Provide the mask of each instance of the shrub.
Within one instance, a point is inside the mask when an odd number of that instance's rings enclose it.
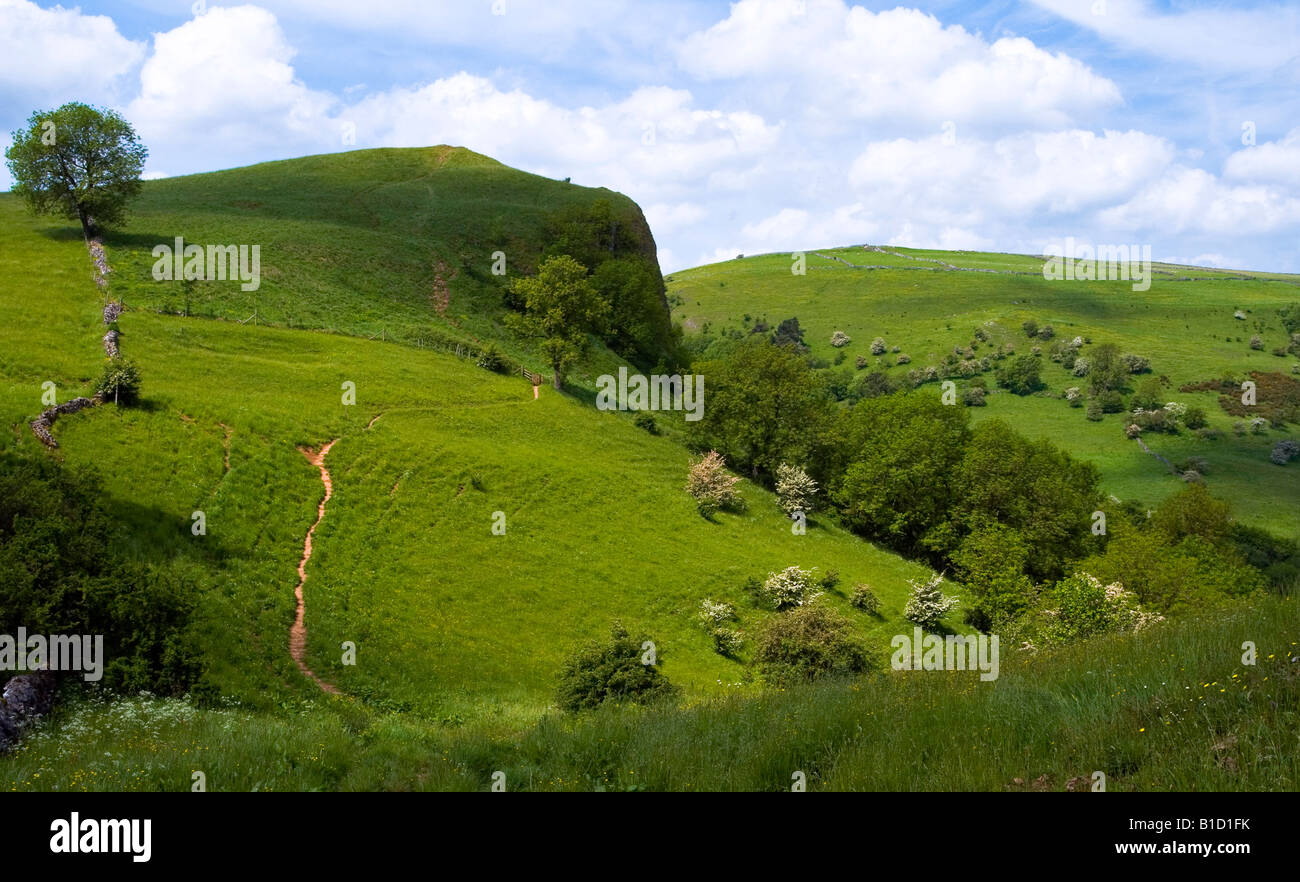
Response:
[[[1253,434],[1262,434],[1268,429],[1270,424],[1268,419],[1263,417],[1255,417],[1250,420],[1250,429]]]
[[[113,359],[107,363],[96,384],[96,394],[105,402],[111,401],[118,405],[129,406],[139,402],[141,382],[138,369],[132,361],[124,359]]]
[[[641,411],[636,414],[633,421],[636,426],[648,432],[652,435],[659,435],[660,431],[656,420],[650,412],[646,411]]]
[[[865,650],[854,639],[851,625],[841,614],[821,604],[813,604],[770,619],[758,639],[755,660],[765,678],[774,683],[786,685],[802,681],[809,681],[830,675],[847,675],[866,671],[870,667]]]
[[[1078,377],[1083,377],[1087,375],[1091,367],[1091,362],[1086,357],[1077,357],[1074,361],[1071,371],[1073,376]]]
[[[1264,350],[1264,344],[1260,335],[1254,335],[1250,338],[1249,345],[1252,350]]]
[[[793,518],[797,512],[809,513],[814,510],[816,493],[818,489],[817,483],[801,468],[782,464],[777,468],[776,493],[779,507],[789,517]]]
[[[853,607],[875,616],[879,612],[880,602],[878,598],[868,585],[860,583],[854,587],[850,602]]]
[[[1038,325],[1036,321],[1032,319],[1029,319],[1022,323],[1022,328],[1026,335],[1028,337],[1032,338],[1037,336],[1038,332]]]
[[[1079,387],[1070,387],[1065,390],[1065,398],[1071,407],[1078,407],[1083,406],[1084,398]]]
[[[556,703],[562,710],[573,712],[596,707],[608,701],[644,704],[673,697],[678,691],[667,679],[656,664],[643,663],[643,645],[649,638],[632,638],[620,622],[615,622],[606,641],[594,641],[578,648],[565,660],[561,673]]]
[[[844,332],[837,330],[833,332],[830,341],[831,345],[838,348],[848,345],[851,341],[851,338]]]
[[[504,373],[508,368],[508,361],[495,343],[488,343],[476,361],[477,366],[496,373]]]
[[[1036,356],[1018,356],[1009,363],[999,367],[995,374],[998,385],[1018,395],[1027,395],[1043,387],[1043,383],[1040,376],[1041,362]]]
[[[904,618],[927,630],[936,630],[943,615],[958,605],[959,601],[954,597],[943,596],[940,589],[943,580],[941,575],[935,574],[925,580],[908,580],[913,589],[912,594],[904,610]]]
[[[1300,444],[1293,440],[1284,440],[1276,443],[1271,453],[1270,458],[1271,462],[1280,465],[1286,465],[1290,460],[1300,456]]]
[[[1130,424],[1125,428],[1126,437],[1130,439],[1135,439],[1140,437],[1142,430],[1141,426],[1137,424]]]
[[[736,613],[733,605],[723,602],[715,602],[710,599],[706,599],[701,602],[699,617],[706,624],[706,629],[712,632],[723,625],[736,619]]]
[[[1043,325],[1038,332],[1038,337],[1043,340],[1048,340],[1053,338],[1055,333],[1051,325]]]
[[[1100,402],[1095,399],[1090,399],[1087,405],[1085,414],[1087,419],[1091,421],[1100,421],[1103,417],[1103,411]]]
[[[868,364],[868,360],[866,356],[860,355],[855,358],[855,367],[860,370],[865,368]]]
[[[1142,609],[1135,595],[1118,582],[1106,586],[1097,578],[1087,573],[1077,573],[1058,582],[1048,593],[1050,608],[1040,620],[1039,639],[1048,644],[1062,644],[1105,633],[1139,631],[1164,618]]]
[[[906,354],[899,354],[895,362],[900,365],[909,364],[911,361],[910,355]]]
[[[1149,359],[1145,357],[1133,354],[1124,354],[1121,359],[1127,366],[1130,374],[1138,374],[1150,372],[1151,368]]]
[[[812,571],[803,570],[796,566],[791,566],[779,572],[770,573],[759,589],[760,598],[769,608],[780,610],[806,605],[822,594],[817,588],[817,581]]]
[[[881,355],[885,353],[887,348],[885,341],[880,337],[876,337],[870,345],[871,354],[876,355]]]
[[[1109,390],[1102,393],[1098,398],[1103,413],[1117,413],[1122,412],[1125,408],[1124,396],[1119,392],[1115,390]]]
[[[829,591],[835,588],[840,583],[840,576],[837,570],[829,570],[822,578],[819,583],[822,588]]]
[[[727,627],[722,627],[712,631],[712,636],[715,650],[718,654],[728,657],[734,657],[743,646],[744,639],[741,631]]]
[[[986,406],[985,393],[985,389],[981,387],[971,387],[963,390],[963,402],[965,406],[972,407],[977,407]]]
[[[743,507],[743,501],[737,488],[741,479],[728,473],[723,456],[716,451],[711,451],[697,461],[693,461],[690,467],[686,489],[695,499],[701,514],[708,517],[722,509],[734,509]]]

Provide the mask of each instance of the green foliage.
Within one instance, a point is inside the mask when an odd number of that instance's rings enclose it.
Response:
[[[656,436],[661,434],[658,424],[653,414],[647,411],[637,412],[633,419],[634,425],[646,431],[650,434]]]
[[[780,322],[772,336],[771,341],[774,345],[783,347],[788,346],[801,353],[807,352],[808,348],[803,339],[803,333],[797,317],[791,317]]]
[[[810,681],[833,675],[850,675],[865,672],[870,666],[866,652],[855,639],[849,622],[843,615],[822,604],[814,603],[799,607],[768,620],[758,638],[754,661],[765,678],[771,683],[785,685]]]
[[[821,436],[831,419],[831,399],[817,376],[810,370],[805,360],[789,347],[773,346],[764,340],[752,338],[741,343],[726,357],[697,364],[696,371],[707,378],[708,397],[702,420],[689,424],[688,435],[695,449],[717,449],[739,470],[772,475],[782,462],[803,462],[813,464],[819,456]]]
[[[105,365],[100,377],[96,383],[96,392],[105,403],[111,402],[123,406],[128,406],[138,403],[141,386],[140,372],[133,361],[120,358],[109,360]]]
[[[998,367],[995,374],[998,385],[1017,395],[1027,395],[1045,387],[1041,377],[1041,360],[1035,356],[1022,355],[1015,358],[1010,362]]]
[[[904,610],[904,618],[923,629],[931,631],[938,630],[943,616],[960,603],[957,598],[943,595],[941,589],[943,578],[938,574],[934,574],[926,579],[912,580],[913,592]]]
[[[154,565],[133,559],[118,549],[129,544],[128,537],[107,505],[98,477],[90,471],[65,469],[44,456],[26,457],[0,451],[0,633],[14,635],[20,626],[30,634],[104,635],[104,686],[121,691],[149,690],[163,694],[182,694],[198,678],[198,663],[191,627],[196,589],[179,565]]]
[[[593,641],[575,650],[564,663],[555,702],[562,710],[573,712],[595,708],[607,702],[628,702],[640,704],[671,700],[677,696],[679,690],[667,680],[658,665],[661,653],[654,664],[643,663],[643,644],[650,640],[645,636],[634,638],[616,621],[611,628],[609,638],[603,641]]]
[[[476,362],[477,366],[496,373],[505,373],[509,367],[509,361],[494,342],[489,342],[481,352]]]
[[[1129,365],[1124,359],[1118,347],[1112,343],[1104,343],[1089,351],[1092,366],[1089,373],[1090,389],[1092,395],[1103,398],[1103,408],[1107,393],[1116,392],[1124,389],[1131,371]]]
[[[880,608],[880,600],[868,585],[859,582],[854,588],[850,601],[852,606],[870,615],[878,615]]]
[[[989,631],[1022,614],[1034,602],[1034,585],[1024,573],[1031,550],[1018,531],[993,521],[979,526],[964,538],[953,557],[961,581],[974,596],[975,602],[967,611],[966,621],[983,631]]]
[[[790,566],[781,571],[769,573],[760,588],[758,594],[764,605],[773,610],[784,610],[807,605],[820,596],[819,583],[812,571],[802,569],[796,566]]]
[[[536,276],[516,278],[511,282],[511,290],[524,303],[525,315],[513,323],[521,333],[541,338],[540,351],[554,372],[554,387],[561,388],[564,375],[587,351],[589,333],[602,333],[606,328],[610,311],[609,303],[600,296],[582,264],[565,254],[546,258],[540,265]]]
[[[952,478],[970,434],[965,410],[943,405],[937,396],[915,393],[860,401],[847,415],[844,429],[847,466],[832,493],[845,523],[854,529],[909,553],[921,553],[923,537],[946,523],[953,500]]]
[[[1034,616],[1020,623],[1013,630],[1015,641],[1027,641],[1036,646],[1061,645],[1110,633],[1137,632],[1145,629],[1164,618],[1143,609],[1134,595],[1117,582],[1107,584],[1086,572],[1078,572],[1058,582],[1047,591],[1042,606]]]
[[[29,118],[26,128],[12,133],[13,144],[6,150],[7,163],[14,181],[13,189],[37,214],[56,213],[81,222],[87,240],[104,228],[119,225],[125,219],[127,203],[141,190],[140,177],[148,151],[127,121],[115,111],[90,107],[73,101],[51,111],[38,111]]]

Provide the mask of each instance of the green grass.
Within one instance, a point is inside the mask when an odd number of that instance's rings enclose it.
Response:
[[[88,392],[103,366],[101,304],[83,243],[66,222],[31,218],[11,195],[0,195],[0,305],[6,320],[0,359],[1,444],[97,468],[128,553],[179,573],[197,596],[207,707],[174,700],[72,696],[16,754],[0,759],[0,789],[188,790],[193,770],[206,772],[210,789],[485,789],[492,770],[505,770],[511,789],[781,789],[802,769],[816,788],[1001,789],[1012,779],[1117,768],[1117,788],[1295,788],[1296,681],[1280,661],[1296,623],[1294,602],[1171,627],[1157,640],[1089,644],[1046,659],[1004,661],[1003,678],[987,690],[962,677],[887,675],[853,684],[765,693],[745,675],[750,643],[737,660],[716,655],[695,616],[704,597],[734,602],[751,637],[768,616],[741,591],[744,579],[793,564],[841,575],[828,598],[878,652],[900,631],[909,580],[926,571],[818,519],[796,537],[766,491],[745,482],[746,511],[704,521],[683,489],[688,456],[674,436],[655,437],[585,401],[479,370],[469,360],[366,336],[497,338],[501,311],[497,283],[470,271],[498,225],[527,252],[546,210],[592,193],[512,171],[466,151],[363,151],[148,184],[129,229],[107,239],[113,295],[125,295],[121,347],[142,369],[144,405],[133,410],[104,406],[59,419],[57,452],[41,449],[25,423],[41,410],[42,383],[55,382],[60,402]],[[1183,309],[1199,325],[1238,305],[1265,316],[1292,290],[1277,283],[1187,282],[1154,314],[1147,299],[979,273],[857,270],[810,254],[808,276],[789,282],[789,255],[771,255],[680,273],[674,284],[690,321],[737,322],[745,310],[775,321],[797,313],[820,355],[833,329],[849,331],[856,355],[879,333],[914,355],[967,342],[973,324],[994,319],[1014,338],[1022,316],[1085,329],[1152,357],[1157,371],[1200,379],[1252,358],[1238,344],[1200,344],[1173,332]],[[562,659],[576,642],[604,634],[614,617],[655,639],[667,677],[684,687],[683,707],[560,717],[550,705]],[[987,415],[1012,414],[1028,432],[1066,436],[1075,454],[1098,460],[1108,481],[1152,501],[1174,484],[1132,453],[1112,418],[1096,427],[1059,401],[992,396]],[[150,248],[180,233],[192,242],[263,243],[263,286],[255,298],[232,283],[203,283],[187,318],[178,291],[150,279]],[[1246,517],[1275,527],[1294,517],[1295,469],[1256,468],[1267,439],[1221,441],[1211,474]],[[287,653],[298,558],[324,489],[297,447],[340,439],[327,460],[336,491],[317,533],[307,586],[308,663],[347,695],[328,699],[300,675]],[[1275,655],[1241,695],[1215,697],[1159,738],[1136,734],[1194,681],[1230,680],[1242,638]],[[428,301],[431,259],[465,267],[444,318]],[[1209,736],[1237,735],[1240,773],[1225,773],[1207,746]],[[868,582],[883,604],[878,618],[848,608],[854,583]],[[599,349],[582,371],[586,378],[619,362]],[[208,535],[191,535],[191,513],[205,511]],[[357,643],[357,665],[341,665],[342,642]],[[357,404],[341,404],[343,382],[356,383]],[[506,513],[506,535],[491,534],[495,511]],[[276,325],[236,323],[253,310]]]
[[[1235,437],[1231,430],[1234,419],[1222,411],[1211,393],[1179,393],[1181,384],[1256,371],[1288,373],[1300,358],[1271,355],[1287,338],[1276,313],[1281,306],[1300,300],[1300,278],[1264,273],[1245,280],[1222,272],[1196,269],[1190,282],[1157,273],[1149,291],[1136,293],[1127,282],[1050,282],[1043,279],[1041,257],[891,249],[884,254],[856,247],[821,250],[859,266],[885,264],[899,269],[858,269],[808,253],[807,275],[792,275],[789,253],[748,257],[675,273],[668,280],[675,318],[689,334],[746,328],[745,315],[775,324],[796,315],[814,355],[829,360],[844,351],[848,369],[859,355],[897,377],[940,360],[956,346],[968,347],[977,326],[989,332],[991,344],[981,344],[975,356],[992,355],[999,343],[1010,343],[1020,355],[1041,344],[1047,393],[1022,399],[1008,394],[989,395],[987,407],[971,409],[976,420],[1002,417],[1030,436],[1048,438],[1100,467],[1106,492],[1153,506],[1183,485],[1165,467],[1124,437],[1122,413],[1092,423],[1058,396],[1068,387],[1087,385],[1045,357],[1051,343],[1026,339],[1020,325],[1027,319],[1052,325],[1058,338],[1090,337],[1094,345],[1106,342],[1151,359],[1153,375],[1169,377],[1166,399],[1201,405],[1226,438],[1204,442],[1185,431],[1179,436],[1146,436],[1147,445],[1176,462],[1190,454],[1203,455],[1213,466],[1206,479],[1211,491],[1231,501],[1236,518],[1286,537],[1300,536],[1300,467],[1281,468],[1269,462],[1268,452],[1277,440],[1296,437],[1296,426],[1274,428],[1262,436]],[[910,365],[895,365],[897,355],[872,356],[868,346],[877,335],[912,358]],[[956,272],[936,264],[906,260],[901,254],[1014,272]],[[1248,348],[1257,321],[1264,322],[1265,352]],[[853,339],[842,351],[829,346],[830,335],[838,329]],[[1237,308],[1246,311],[1247,321],[1233,319]]]
[[[1102,639],[1028,658],[1005,647],[999,679],[981,683],[974,673],[884,673],[857,680],[750,697],[718,697],[683,708],[605,709],[572,717],[551,714],[527,730],[488,721],[460,725],[423,722],[412,715],[377,711],[349,698],[288,703],[276,714],[238,709],[203,710],[180,701],[124,699],[110,705],[90,697],[67,702],[0,767],[0,790],[188,790],[195,770],[204,772],[209,790],[487,790],[499,770],[509,790],[789,790],[794,772],[804,772],[809,790],[925,791],[1066,789],[1068,783],[1103,771],[1109,791],[1292,791],[1300,787],[1300,654],[1295,640],[1300,613],[1295,600],[1269,600],[1257,607],[1164,624],[1141,636]],[[1257,665],[1243,665],[1241,644],[1249,639],[1258,649]]]

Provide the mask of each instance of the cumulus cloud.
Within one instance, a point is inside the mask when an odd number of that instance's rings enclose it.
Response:
[[[1158,179],[1144,187],[1130,199],[1100,213],[1100,219],[1106,224],[1122,230],[1158,231],[1165,235],[1185,233],[1204,233],[1219,236],[1237,237],[1272,233],[1300,224],[1300,197],[1266,185],[1235,185],[1224,182],[1202,169],[1174,166]]]
[[[1235,181],[1278,184],[1300,191],[1300,128],[1295,128],[1280,140],[1247,147],[1230,155],[1224,165],[1224,177]]]
[[[732,5],[729,17],[681,42],[677,63],[700,78],[774,81],[761,87],[766,93],[806,106],[807,111],[829,123],[836,119],[903,119],[934,124],[947,120],[996,125],[1019,121],[1043,128],[1070,124],[1122,101],[1117,85],[1066,54],[1047,52],[1025,38],[1004,38],[991,43],[959,26],[945,26],[932,15],[902,7],[877,13],[836,0],[743,0]]]
[[[145,55],[145,45],[123,37],[110,17],[84,14],[78,9],[42,8],[27,0],[0,0],[0,93],[22,97],[33,106],[70,100],[111,101],[116,97],[122,78],[133,70]]]

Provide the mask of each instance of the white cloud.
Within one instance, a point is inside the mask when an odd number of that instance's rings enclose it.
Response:
[[[1158,231],[1164,234],[1199,233],[1235,237],[1273,233],[1300,224],[1300,198],[1265,185],[1229,185],[1204,170],[1175,166],[1159,179],[1148,185],[1123,204],[1101,211],[1100,218],[1104,223],[1122,230]]]
[[[172,30],[154,35],[153,52],[141,71],[141,93],[128,105],[127,112],[146,142],[164,144],[176,149],[214,141],[224,144],[232,155],[249,154],[258,148],[278,148],[282,155],[292,155],[306,147],[320,147],[337,129],[327,114],[336,101],[330,94],[309,89],[297,77],[290,62],[295,53],[273,15],[257,6],[242,6],[231,8],[214,8]]]
[[[945,26],[936,18],[917,10],[898,8],[877,13],[836,0],[744,0],[733,4],[728,18],[682,41],[677,61],[686,70],[704,79],[746,79],[746,89],[770,94],[802,109],[825,125],[851,119],[906,120],[935,125],[948,120],[993,125],[1019,121],[1039,127],[1063,126],[1122,102],[1118,86],[1068,55],[1044,51],[1025,38],[1004,38],[991,43],[959,26]]]
[[[111,17],[84,15],[79,9],[43,9],[28,0],[0,0],[0,93],[21,98],[33,105],[74,100],[95,102],[112,100],[123,78],[144,58],[145,46],[122,37]]]
[[[1176,60],[1199,69],[1210,68],[1226,70],[1269,72],[1293,65],[1300,54],[1300,15],[1295,8],[1279,4],[1252,8],[1235,8],[1221,4],[1166,13],[1158,11],[1142,0],[1034,0],[1037,4],[1084,28],[1092,30],[1114,43],[1139,52]]]
[[[1228,157],[1224,167],[1224,177],[1233,180],[1284,185],[1300,191],[1300,128],[1295,128],[1279,141],[1262,143],[1239,150]]]

